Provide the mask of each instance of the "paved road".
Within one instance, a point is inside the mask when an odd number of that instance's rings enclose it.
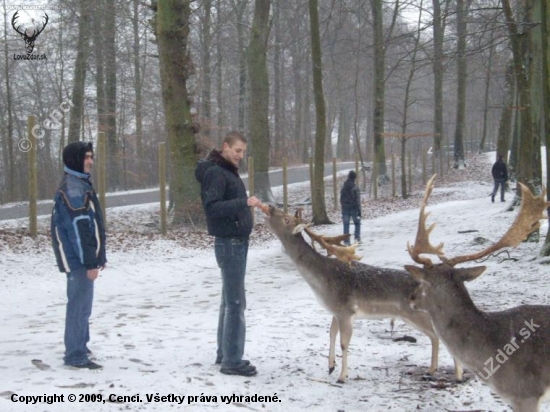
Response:
[[[151,203],[159,201],[159,189],[153,189],[144,191],[117,193],[108,193],[106,196],[106,208]],[[21,202],[13,206],[7,207],[0,207],[0,220],[16,219],[23,218],[28,216],[28,204],[25,202]],[[289,183],[297,183],[309,180],[309,166],[288,167],[288,179]],[[270,171],[270,182],[272,187],[282,186],[282,170]],[[38,215],[46,215],[51,213],[52,202],[42,202],[37,205],[37,209]],[[354,166],[354,162],[343,162],[337,164],[337,170],[351,170]],[[325,176],[332,176],[332,163],[325,165]],[[243,180],[248,189],[248,178],[243,176]]]

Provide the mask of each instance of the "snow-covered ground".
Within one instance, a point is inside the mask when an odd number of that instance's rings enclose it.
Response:
[[[512,411],[489,388],[473,379],[461,384],[453,383],[453,362],[443,345],[440,351],[438,382],[422,381],[431,357],[429,338],[399,321],[391,335],[390,320],[356,320],[349,356],[349,380],[344,384],[336,384],[341,361],[337,358],[337,371],[328,376],[328,331],[331,317],[317,302],[313,294],[282,249],[280,243],[259,224],[249,254],[247,278],[247,335],[246,356],[258,367],[259,375],[249,378],[222,375],[214,364],[220,287],[220,278],[210,241],[200,233],[173,233],[165,238],[142,229],[154,226],[157,205],[109,209],[109,221],[113,228],[110,234],[109,266],[96,282],[90,346],[97,362],[105,366],[102,371],[73,370],[62,365],[66,277],[57,271],[46,232],[48,219],[40,219],[41,235],[34,241],[23,235],[24,221],[0,222],[0,310],[3,318],[0,327],[0,411],[165,411],[182,410],[331,411]],[[444,242],[447,255],[463,254],[482,248],[474,240],[479,237],[493,243],[505,232],[517,213],[505,211],[509,203],[491,203],[488,195],[493,187],[489,173],[471,179],[435,188],[428,210],[432,212],[429,221],[439,223],[432,235],[433,242]],[[488,259],[486,273],[468,286],[475,303],[484,310],[499,310],[527,303],[550,304],[550,280],[547,267],[535,258],[543,243],[524,243],[509,253],[515,259],[501,261],[502,256]],[[406,251],[406,242],[415,240],[421,191],[411,198],[412,209],[393,212],[394,201],[367,202],[364,214],[363,242],[358,249],[365,263],[398,269],[413,262]],[[63,402],[30,404],[12,401],[38,395],[63,395]],[[341,223],[314,229],[325,234],[341,233]],[[417,343],[392,340],[405,335],[417,338]],[[135,396],[122,402],[116,402],[115,396]],[[543,239],[548,228],[545,222],[540,232]],[[174,395],[185,398],[180,406]],[[490,169],[491,158],[487,157],[485,168]],[[542,410],[550,412],[550,404],[544,404]],[[76,402],[70,402],[68,395],[76,395]],[[125,223],[134,230],[120,229]]]

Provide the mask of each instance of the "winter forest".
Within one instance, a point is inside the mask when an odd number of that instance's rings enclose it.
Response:
[[[50,199],[61,172],[60,150],[69,142],[80,140],[96,142],[103,131],[106,141],[106,182],[108,191],[139,189],[158,185],[159,143],[166,142],[167,176],[172,200],[173,224],[184,223],[191,215],[200,213],[198,184],[192,173],[196,160],[218,144],[229,130],[241,130],[250,141],[248,155],[255,159],[256,193],[268,202],[271,196],[268,169],[283,164],[304,164],[313,157],[316,183],[314,221],[325,222],[322,176],[324,164],[333,158],[371,162],[379,185],[387,183],[391,155],[404,170],[407,153],[415,160],[427,154],[433,157],[430,171],[444,173],[444,156],[451,156],[453,168],[464,168],[464,153],[491,150],[504,154],[516,179],[536,189],[541,187],[540,147],[546,145],[549,107],[549,59],[547,2],[532,0],[183,0],[150,1],[136,0],[70,0],[25,2],[2,0],[0,111],[0,204],[28,200],[28,155],[31,133],[36,140],[39,199]],[[30,128],[28,116],[36,116]],[[405,183],[400,196],[407,196]]]
[[[180,410],[173,394],[187,395],[188,410],[345,411],[539,411],[540,388],[549,393],[550,298],[550,224],[537,222],[549,209],[543,193],[550,184],[550,34],[549,0],[33,0],[0,0],[0,312],[4,315],[0,327],[0,409],[8,411],[45,411]],[[105,217],[110,265],[97,280],[90,352],[106,368],[97,373],[62,364],[67,280],[56,269],[51,244],[50,214],[52,199],[63,173],[62,149],[77,140],[94,143],[92,179],[104,208],[104,198],[156,192],[169,195],[136,204],[110,205]],[[211,235],[207,237],[196,164],[231,131],[243,132],[249,144],[239,172],[256,206],[246,277],[247,356],[258,365],[259,375],[227,376],[216,362],[216,329],[223,285]],[[350,247],[324,242],[342,236],[337,189],[355,164],[363,232]],[[510,176],[505,198],[491,202],[491,166],[501,154]],[[94,396],[102,402],[25,405],[25,396],[55,394]],[[479,380],[467,362],[471,353],[499,362],[504,373]],[[304,178],[286,185],[275,181],[274,174],[286,175],[287,166],[303,169]],[[277,210],[289,190],[292,206],[305,206],[294,217]],[[319,306],[319,290],[343,298]],[[328,257],[299,236],[301,230],[327,250]],[[433,188],[423,186],[432,174],[438,174],[427,213],[423,213]],[[276,401],[241,400],[237,395],[272,396]],[[512,344],[526,326],[532,329],[518,347]],[[339,327],[340,341],[329,350],[329,339]],[[487,386],[503,376],[504,389]],[[138,401],[118,400],[117,395],[137,396]],[[37,218],[36,205],[50,208]],[[29,215],[8,217],[17,208]],[[354,323],[356,314],[372,318]],[[476,267],[453,267],[476,261]],[[314,257],[303,264],[301,253]],[[453,357],[464,362],[464,373]],[[438,226],[429,244],[434,221]]]

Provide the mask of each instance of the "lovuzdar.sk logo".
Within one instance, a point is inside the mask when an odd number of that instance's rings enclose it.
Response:
[[[21,30],[21,25],[17,25],[18,15],[19,11],[16,11],[12,18],[11,24],[14,29],[24,40],[27,54],[20,55],[14,53],[14,60],[43,60],[47,59],[46,54],[32,54],[35,45],[35,41],[45,28],[49,20],[48,15],[44,13],[43,22],[36,22],[33,18],[31,26]],[[38,28],[40,24],[42,24],[42,28]]]

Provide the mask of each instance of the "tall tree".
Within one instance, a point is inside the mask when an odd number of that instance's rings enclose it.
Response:
[[[80,12],[79,25],[79,30],[77,46],[77,53],[74,70],[74,74],[73,89],[71,99],[73,104],[71,108],[68,136],[68,143],[79,141],[82,133],[81,126],[83,122],[84,110],[84,96],[87,65],[87,60],[89,55],[91,23],[91,5],[93,4],[86,0],[80,0],[79,5]]]
[[[265,201],[273,201],[268,171],[269,171],[270,137],[269,128],[269,84],[267,66],[267,43],[270,29],[269,18],[271,0],[255,0],[254,14],[247,56],[248,60],[249,92],[249,133],[251,140],[251,148],[250,152],[254,159],[255,193],[259,198]]]
[[[134,78],[135,100],[135,113],[137,157],[139,162],[138,169],[139,180],[144,179],[143,155],[144,157],[142,137],[143,137],[142,88],[141,68],[140,47],[139,16],[139,4],[140,0],[133,0],[133,14],[132,19],[133,35],[134,45],[133,43],[134,63]]]
[[[203,6],[204,12],[202,22],[202,28],[201,32],[202,36],[202,46],[201,50],[202,64],[202,86],[201,109],[201,131],[206,136],[210,136],[212,127],[211,110],[211,45],[212,41],[211,28],[211,9],[212,7],[211,0],[203,0]]]
[[[312,66],[315,109],[316,117],[314,166],[314,175],[312,199],[312,203],[313,222],[316,224],[322,224],[331,223],[327,215],[325,201],[324,170],[324,164],[325,158],[324,154],[326,134],[326,114],[324,93],[323,89],[322,58],[317,0],[309,0]]]
[[[387,171],[386,167],[384,133],[384,124],[385,120],[384,116],[385,104],[385,41],[383,27],[383,0],[371,0],[373,20],[374,33],[374,90],[373,117],[374,171],[382,181],[385,180]]]
[[[464,168],[464,133],[466,129],[466,99],[467,77],[467,58],[466,53],[467,21],[468,11],[472,0],[456,0],[457,30],[457,107],[454,140],[454,168]]]
[[[443,80],[444,76],[443,55],[444,31],[445,27],[446,15],[449,0],[432,0],[433,8],[433,46],[434,50],[433,55],[434,96],[434,132],[433,145],[434,151],[433,155],[439,159],[440,174],[443,174],[443,147],[444,135],[443,112]],[[442,10],[442,4],[445,6]]]
[[[542,2],[541,9],[541,22],[542,27],[541,31],[542,43],[542,56],[543,60],[542,65],[542,81],[545,105],[544,103],[545,134],[546,164],[550,166],[550,43],[549,39],[550,33],[550,8],[546,2]],[[540,253],[541,256],[550,256],[550,226],[549,224],[545,241]],[[547,173],[546,178],[546,188],[550,187],[550,173]],[[547,200],[550,200],[550,193],[547,192]],[[546,212],[550,215],[550,209]]]
[[[9,67],[7,31],[8,30],[6,0],[3,1],[4,15],[4,49],[5,67],[4,67],[6,91],[7,119],[5,132],[3,133],[2,140],[2,149],[4,170],[6,170],[7,179],[5,180],[6,190],[6,200],[11,201],[15,200],[15,169],[13,141],[13,134],[14,130],[13,123],[13,113],[12,104],[10,74]]]
[[[106,124],[107,128],[106,133],[108,155],[112,156],[107,165],[108,176],[107,183],[112,190],[118,187],[121,181],[120,170],[120,158],[118,152],[117,111],[117,60],[116,35],[117,31],[116,24],[116,9],[115,0],[105,0],[106,11],[105,22],[105,51],[107,58],[105,61],[105,76],[106,117]]]
[[[155,26],[158,45],[162,92],[169,145],[170,171],[170,188],[173,195],[173,206],[174,216],[172,224],[196,223],[201,216],[200,189],[193,172],[198,157],[198,153],[192,119],[191,106],[187,85],[188,80],[192,72],[193,68],[189,51],[189,19],[191,11],[190,4],[191,0],[164,0],[156,3],[157,12]]]
[[[523,18],[525,31],[521,32],[519,28],[518,20],[514,17],[509,0],[502,0],[503,9],[507,24],[514,62],[514,70],[519,107],[516,118],[520,120],[519,146],[516,173],[518,181],[527,185],[534,189],[539,190],[541,182],[540,140],[538,140],[538,133],[535,132],[532,117],[531,91],[530,91],[532,79],[530,72],[532,68],[526,59],[530,59],[531,35],[531,28],[528,24],[532,22],[531,13],[533,6],[532,0],[526,0],[521,2]]]

